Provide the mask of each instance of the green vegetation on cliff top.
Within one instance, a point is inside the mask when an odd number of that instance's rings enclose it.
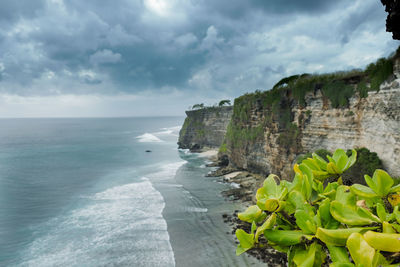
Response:
[[[368,96],[368,91],[379,91],[379,86],[393,74],[393,64],[394,58],[400,57],[400,48],[394,56],[387,58],[382,58],[367,66],[365,70],[354,70],[346,72],[338,72],[327,74],[309,74],[295,75],[281,79],[271,90],[265,91],[257,91],[245,94],[235,99],[234,104],[234,112],[232,117],[232,121],[227,130],[226,138],[228,146],[239,147],[249,141],[255,142],[264,136],[264,127],[274,122],[278,127],[277,132],[281,132],[277,140],[282,146],[289,147],[297,144],[297,139],[301,133],[300,132],[297,125],[293,123],[293,116],[291,108],[297,102],[301,108],[306,106],[305,97],[307,93],[321,90],[324,99],[329,100],[330,104],[333,108],[338,108],[347,107],[350,99],[357,91],[362,98]],[[252,120],[251,116],[257,116],[258,120]],[[312,114],[307,113],[307,118]]]

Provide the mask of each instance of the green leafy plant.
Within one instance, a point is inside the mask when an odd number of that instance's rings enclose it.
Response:
[[[281,180],[275,175],[269,175],[264,182],[262,187],[258,189],[256,195],[257,203],[238,215],[239,219],[251,224],[250,234],[239,228],[235,233],[240,243],[236,251],[237,256],[255,247],[271,246],[277,250],[287,254],[288,266],[320,266],[325,263],[335,267],[342,266],[387,266],[400,262],[400,214],[399,210],[400,198],[400,185],[394,185],[393,179],[384,171],[379,169],[375,171],[372,177],[365,175],[366,186],[358,184],[348,186],[341,184],[341,176],[356,162],[357,152],[353,149],[349,157],[343,149],[337,149],[332,156],[326,155],[328,161],[314,153],[311,157],[294,166],[295,176],[292,182]]]
[[[218,105],[220,107],[227,105],[231,105],[231,101],[229,100],[221,100]]]
[[[205,107],[204,103],[199,103],[201,104],[194,104],[192,107],[193,110],[197,109],[201,109]]]

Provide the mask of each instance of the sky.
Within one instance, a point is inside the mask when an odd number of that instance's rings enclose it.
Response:
[[[99,117],[184,115],[184,111],[194,104],[201,103],[212,105],[223,99],[233,99],[247,92],[258,90],[267,90],[283,77],[301,73],[320,73],[361,68],[381,57],[390,55],[400,45],[385,30],[386,13],[379,0],[338,0],[334,1],[318,0],[251,0],[84,0],[0,0],[0,117]]]

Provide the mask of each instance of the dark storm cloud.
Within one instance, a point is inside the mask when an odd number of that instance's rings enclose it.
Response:
[[[0,4],[0,23],[9,24],[22,17],[25,18],[31,18],[37,15],[41,9],[45,7],[45,0],[2,0]]]
[[[36,0],[14,1],[0,1],[0,93],[27,95],[68,94],[104,94],[127,93],[132,94],[148,90],[156,92],[165,90],[196,91],[208,96],[215,94],[216,90],[235,96],[252,89],[267,89],[283,76],[306,72],[332,71],[341,68],[361,67],[371,60],[388,53],[396,46],[384,31],[385,12],[379,1],[371,0],[346,1],[298,0],[243,1],[239,0],[198,1],[180,0],[123,0],[119,1],[95,0]]]
[[[210,9],[235,18],[246,16],[247,14],[255,11],[256,10],[261,10],[266,13],[271,14],[286,14],[290,13],[294,14],[303,13],[321,13],[326,11],[330,8],[335,7],[337,8],[342,0],[334,1],[308,0],[299,1],[297,0],[270,0],[266,1],[264,0],[242,1],[219,0],[221,1],[203,1],[204,6]]]

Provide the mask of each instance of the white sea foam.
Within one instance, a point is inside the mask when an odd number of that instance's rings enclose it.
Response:
[[[192,154],[189,149],[179,149],[177,150],[185,154]]]
[[[230,184],[233,188],[239,188],[242,186],[240,184],[233,182]]]
[[[187,207],[187,209],[189,212],[193,212],[204,213],[208,211],[208,209],[207,208],[195,207]]]
[[[95,266],[99,264],[103,265],[126,266],[175,266],[174,256],[170,242],[166,222],[161,215],[165,205],[163,197],[152,185],[148,179],[143,178],[138,182],[114,187],[98,193],[90,197],[88,205],[74,210],[68,214],[57,218],[42,226],[50,229],[46,235],[35,240],[24,255],[25,261],[21,266]]]
[[[171,175],[175,175],[176,171],[184,164],[187,162],[185,161],[182,161],[178,162],[165,164],[162,166],[160,171],[148,175],[149,178],[157,180],[157,181],[168,180],[171,178]]]
[[[160,136],[167,135],[178,136],[179,134],[179,132],[181,128],[181,126],[173,126],[175,127],[161,128],[161,131],[159,131],[152,134]]]
[[[135,137],[140,140],[137,141],[142,142],[148,142],[152,143],[157,142],[163,142],[162,140],[153,134],[149,133],[145,133],[145,134]]]

